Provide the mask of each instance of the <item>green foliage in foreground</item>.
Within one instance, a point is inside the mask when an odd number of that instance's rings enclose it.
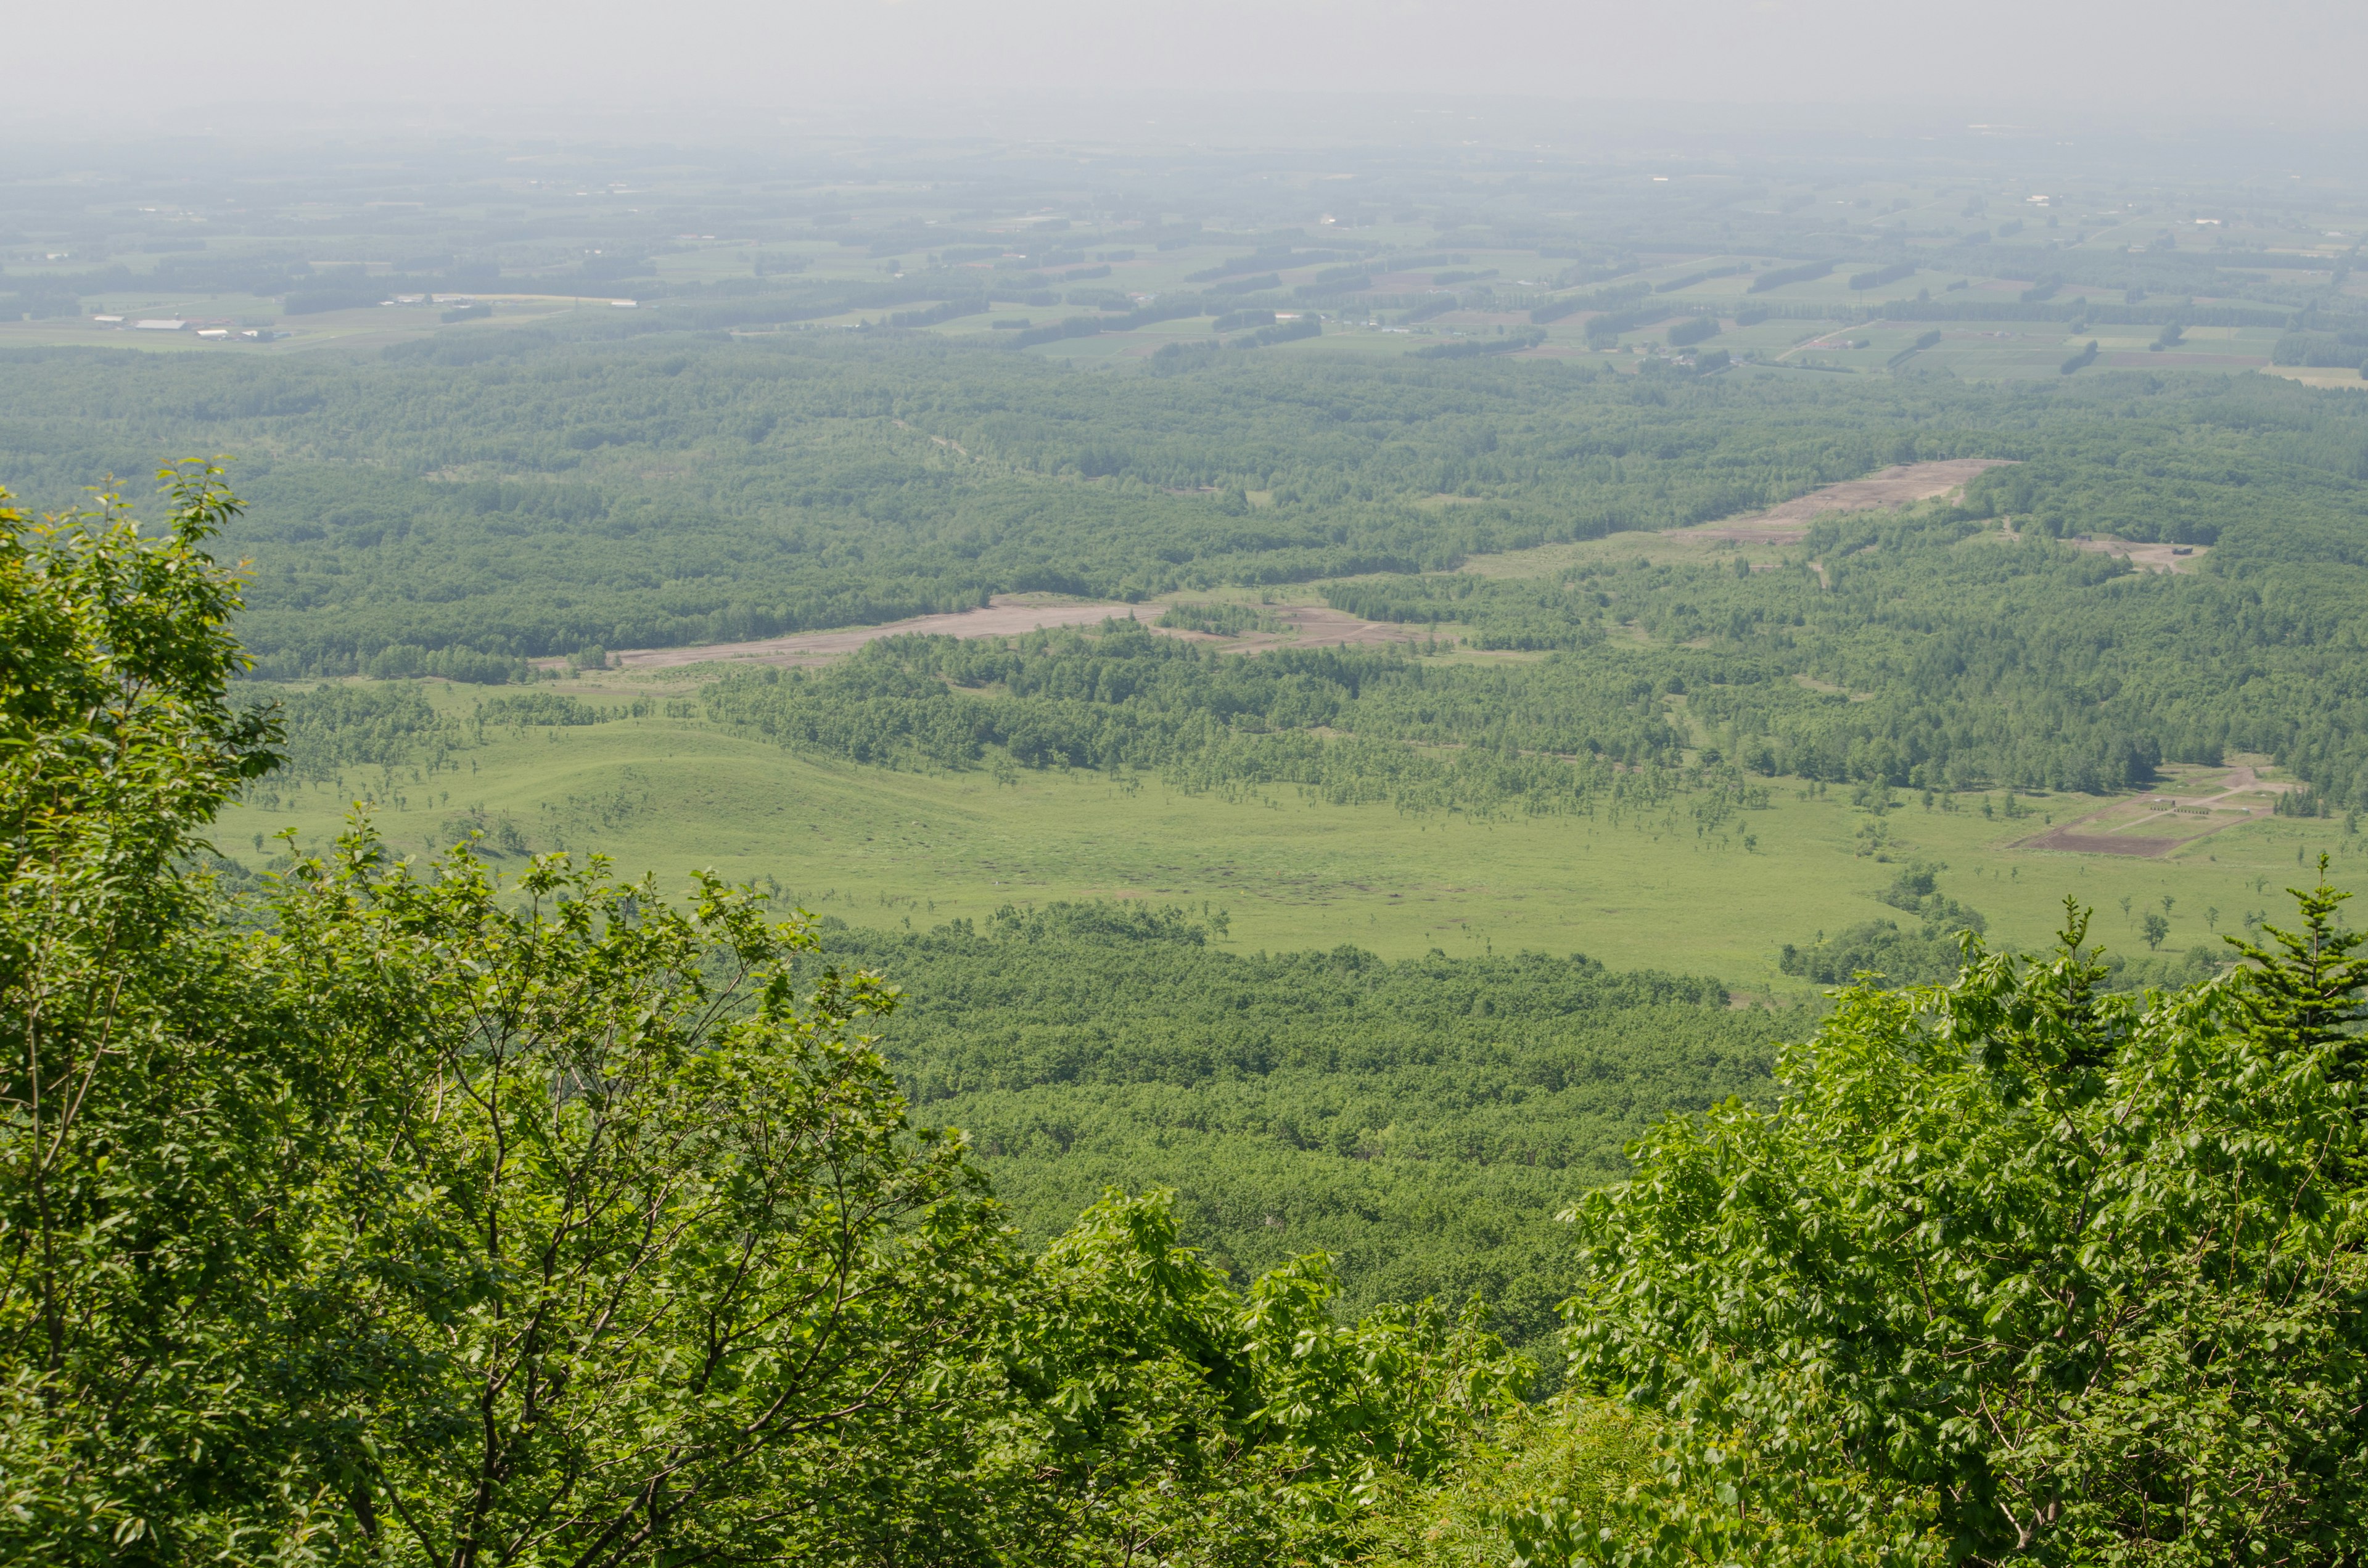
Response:
[[[0,556],[0,812],[9,850],[0,895],[0,1557],[39,1562],[568,1563],[1335,1560],[1354,1552],[1381,1495],[1437,1468],[1511,1390],[1519,1369],[1487,1339],[1428,1309],[1344,1324],[1321,1259],[1295,1261],[1236,1292],[1185,1251],[1159,1202],[1111,1199],[1038,1256],[1019,1249],[958,1139],[915,1127],[862,1025],[894,1002],[876,976],[825,969],[801,994],[788,967],[817,947],[813,931],[704,878],[682,908],[550,857],[507,890],[461,852],[427,869],[391,860],[366,829],[279,881],[265,929],[228,926],[181,866],[227,791],[272,763],[270,722],[228,707],[230,583],[200,548],[229,499],[191,473],[161,539],[108,513],[8,541]]]
[[[1576,1216],[1584,1256],[1570,1309],[1574,1376],[1656,1419],[1656,1470],[1600,1519],[1622,1538],[1644,1527],[1709,1559],[2038,1562],[2344,1562],[2368,1546],[2368,1280],[2359,991],[2368,968],[2334,920],[2341,895],[2323,886],[2301,895],[2303,921],[2230,980],[2144,999],[2109,994],[2076,912],[2054,957],[2023,964],[1975,951],[1954,984],[1904,992],[1850,991],[1811,1045],[1788,1059],[1782,1103],[1665,1125],[1639,1149],[1636,1179],[1588,1199]],[[1634,1553],[1595,1543],[1572,1556],[1618,1562]]]
[[[2055,955],[2024,963],[1974,949],[1952,983],[1903,991],[1851,990],[1809,1044],[1786,1055],[1781,1100],[1666,1123],[1636,1149],[1636,1175],[1577,1206],[1568,1387],[1476,1434],[1454,1471],[1393,1499],[1376,1559],[1411,1568],[1503,1562],[1525,1568],[1700,1564],[2347,1563],[2368,1547],[2368,1338],[2362,1106],[2363,936],[2339,926],[2340,892],[2298,889],[2302,920],[2264,945],[2237,944],[2248,965],[2227,979],[2143,998],[2110,994],[2077,910]]]

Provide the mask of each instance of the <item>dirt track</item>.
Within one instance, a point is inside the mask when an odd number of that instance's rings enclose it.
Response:
[[[1824,515],[1899,508],[1955,491],[1987,469],[2003,465],[2009,460],[1962,459],[1896,465],[1864,478],[1827,485],[1755,515],[1668,531],[1672,536],[1772,544],[1796,543],[1805,537],[1808,523]]]
[[[2075,834],[2067,826],[2019,844],[2015,847],[2137,858],[2157,858],[2191,840],[2185,839],[2140,839]]]
[[[627,670],[656,670],[708,662],[733,661],[789,665],[825,662],[885,637],[908,634],[948,635],[964,639],[1019,635],[1042,628],[1095,626],[1109,619],[1156,620],[1164,607],[1119,603],[1037,603],[999,597],[983,609],[915,618],[887,624],[732,643],[624,651],[611,654],[612,667]],[[1231,639],[1158,628],[1163,635],[1219,644],[1233,652],[1254,653],[1275,647],[1363,646],[1417,641],[1422,633],[1406,626],[1372,622],[1322,607],[1279,607],[1269,612],[1286,626],[1283,633],[1256,632]]]
[[[983,609],[916,618],[877,626],[792,635],[743,642],[628,651],[611,655],[614,666],[628,669],[658,669],[710,661],[736,660],[787,664],[837,656],[875,640],[904,634],[949,635],[964,638],[1017,635],[1042,628],[1097,625],[1108,619],[1150,619],[1158,608],[1122,604],[1034,604],[999,597]]]
[[[1038,602],[1024,597],[998,597],[983,609],[914,618],[883,625],[805,633],[740,642],[625,651],[612,654],[612,666],[626,670],[656,670],[715,661],[743,661],[791,665],[834,659],[878,639],[903,634],[948,635],[963,638],[1019,635],[1041,628],[1092,626],[1110,618],[1155,620],[1162,608],[1116,603]],[[1753,516],[1669,532],[1685,537],[1734,540],[1772,544],[1797,542],[1813,518],[1830,513],[1898,507],[1951,492],[2002,460],[1962,459],[1895,466],[1868,477],[1832,484]],[[1224,640],[1189,631],[1164,632],[1190,640],[1219,642],[1233,652],[1254,653],[1275,647],[1365,646],[1418,642],[1425,633],[1408,626],[1370,622],[1324,607],[1278,607],[1270,612],[1287,630]]]
[[[1326,607],[1277,607],[1269,612],[1286,626],[1285,633],[1252,632],[1235,639],[1219,639],[1195,633],[1167,633],[1190,636],[1197,641],[1219,642],[1234,652],[1255,653],[1276,647],[1370,646],[1417,642],[1426,633],[1409,625],[1382,622],[1369,622]]]

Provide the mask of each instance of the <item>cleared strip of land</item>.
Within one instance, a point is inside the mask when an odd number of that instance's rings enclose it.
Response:
[[[2004,466],[2011,460],[1958,459],[1896,465],[1861,479],[1827,485],[1758,514],[1666,532],[1677,537],[1774,544],[1796,543],[1806,537],[1808,526],[1817,517],[1830,514],[1896,509],[1953,492],[1990,467]]]
[[[1109,619],[1149,619],[1158,608],[1121,603],[1041,603],[1000,596],[980,609],[920,617],[879,625],[798,634],[747,642],[625,651],[610,655],[615,666],[629,669],[659,669],[707,662],[737,660],[787,665],[837,657],[869,642],[901,634],[948,635],[964,638],[1019,635],[1039,629],[1096,625]]]
[[[836,659],[872,641],[908,633],[971,638],[1017,635],[1039,629],[1096,625],[1110,618],[1153,621],[1165,607],[1125,603],[1055,602],[1030,596],[1003,596],[982,608],[886,623],[736,642],[623,651],[610,655],[615,668],[652,671],[723,660],[793,665]],[[1861,479],[1833,483],[1757,515],[1669,532],[1679,537],[1779,544],[1798,542],[1814,518],[1833,513],[1896,508],[1950,493],[2004,460],[1962,459],[1897,465]],[[1226,638],[1161,629],[1167,634],[1213,642],[1245,653],[1278,646],[1311,647],[1400,643],[1420,640],[1422,632],[1406,626],[1372,622],[1323,607],[1275,607],[1269,612],[1285,630]]]
[[[1111,619],[1154,622],[1166,608],[1156,604],[1046,602],[1001,596],[981,609],[921,617],[883,624],[736,642],[625,651],[610,654],[612,667],[628,670],[656,670],[712,662],[747,662],[788,665],[828,662],[880,639],[908,634],[952,636],[966,639],[1018,635],[1042,629],[1098,625]],[[1281,632],[1254,631],[1233,638],[1155,627],[1163,635],[1218,643],[1233,651],[1253,653],[1278,646],[1318,647],[1417,642],[1423,632],[1406,626],[1369,621],[1324,607],[1275,607],[1269,614],[1285,628]]]

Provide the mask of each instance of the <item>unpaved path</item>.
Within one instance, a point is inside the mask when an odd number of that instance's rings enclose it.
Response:
[[[1200,641],[1219,642],[1229,651],[1257,653],[1279,647],[1371,646],[1417,642],[1429,631],[1406,624],[1370,621],[1325,607],[1270,607],[1266,612],[1284,625],[1282,633],[1253,631],[1237,638],[1221,639],[1199,633],[1166,632]]]
[[[981,609],[914,618],[882,625],[791,635],[742,642],[627,651],[611,654],[613,666],[627,669],[661,669],[704,662],[735,660],[785,665],[837,657],[882,638],[908,634],[948,635],[962,638],[1017,635],[1042,628],[1097,625],[1108,619],[1152,619],[1160,608],[1114,603],[1034,603],[1000,596]]]
[[[1050,603],[999,597],[982,609],[915,618],[893,623],[737,642],[612,652],[610,667],[624,670],[659,670],[702,663],[733,661],[789,665],[826,662],[882,638],[906,634],[948,635],[964,639],[1019,635],[1040,629],[1099,625],[1110,618],[1154,622],[1166,607],[1119,603]],[[1234,639],[1153,626],[1162,635],[1219,645],[1229,652],[1256,653],[1277,647],[1365,646],[1417,642],[1426,632],[1410,626],[1367,621],[1326,607],[1272,607],[1267,613],[1284,625],[1281,632],[1254,631]]]
[[[1794,543],[1806,537],[1807,526],[1818,517],[1837,513],[1896,509],[1953,492],[1987,469],[2005,465],[2010,460],[1959,459],[1896,465],[1861,479],[1830,484],[1755,515],[1664,531],[1673,537],[1731,540],[1773,545]]]
[[[727,643],[625,651],[611,654],[612,668],[653,671],[708,662],[743,661],[791,665],[837,658],[880,638],[906,634],[948,635],[963,638],[1019,635],[1042,628],[1091,626],[1111,618],[1154,621],[1163,607],[1118,603],[1041,602],[1029,596],[1000,596],[982,609],[914,618],[892,623]],[[1754,516],[1668,532],[1677,536],[1783,544],[1804,538],[1807,522],[1827,513],[1899,507],[1953,490],[2002,460],[1965,459],[1894,466],[1866,478],[1832,484]],[[1301,606],[1271,609],[1286,630],[1224,640],[1179,631],[1165,634],[1222,643],[1230,650],[1254,653],[1272,647],[1364,646],[1417,642],[1427,633],[1405,625],[1371,622],[1326,608]]]

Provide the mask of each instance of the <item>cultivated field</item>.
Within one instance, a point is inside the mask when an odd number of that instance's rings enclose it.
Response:
[[[2112,801],[2095,811],[2024,841],[2017,847],[2156,858],[2231,828],[2271,818],[2279,797],[2294,788],[2291,783],[2263,780],[2254,766],[2211,769],[2174,765],[2167,768],[2160,789]]]

